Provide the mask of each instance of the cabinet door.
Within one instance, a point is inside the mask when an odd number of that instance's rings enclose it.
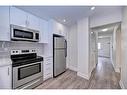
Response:
[[[40,33],[40,41],[38,42],[43,43],[48,43],[48,32],[49,34],[48,27],[48,22],[44,20],[41,20],[40,18],[40,25],[39,23],[40,27],[39,29]]]
[[[53,63],[52,60],[53,62],[52,57],[50,58],[51,57],[46,57],[44,58],[43,71],[43,79],[46,80],[52,77],[53,77]]]
[[[62,35],[60,36],[65,36],[65,32],[64,34],[65,30],[64,32],[65,28],[64,30],[65,26],[64,25],[55,21],[52,22],[53,24],[52,23],[53,27],[53,34]]]
[[[12,87],[12,69],[11,65],[8,66],[0,67],[0,89],[11,89]]]
[[[0,41],[10,41],[10,31],[9,18],[9,7],[1,6],[0,9],[0,23],[1,21],[0,26]]]
[[[31,29],[39,30],[39,18],[31,14],[27,13],[27,18],[28,16],[27,21],[27,27]]]
[[[27,13],[19,9],[14,7],[10,7],[10,24],[12,24],[20,26],[26,27],[27,21]]]

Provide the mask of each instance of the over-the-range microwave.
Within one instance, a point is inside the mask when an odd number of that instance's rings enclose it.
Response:
[[[14,41],[31,41],[38,42],[39,40],[39,31],[31,29],[28,28],[15,25],[12,25],[10,26],[11,30],[11,40]]]

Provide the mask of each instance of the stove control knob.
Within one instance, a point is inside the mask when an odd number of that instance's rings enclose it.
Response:
[[[35,52],[35,50],[32,50],[32,52]]]

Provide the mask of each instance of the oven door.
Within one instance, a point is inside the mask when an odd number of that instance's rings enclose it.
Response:
[[[20,66],[16,67],[13,67],[13,88],[16,88],[21,86],[29,82],[31,82],[31,81],[40,77],[42,77],[42,62],[38,62],[36,63],[25,65]]]

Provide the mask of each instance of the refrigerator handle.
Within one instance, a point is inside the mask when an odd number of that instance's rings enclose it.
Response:
[[[65,39],[65,57],[67,57],[67,41]]]

